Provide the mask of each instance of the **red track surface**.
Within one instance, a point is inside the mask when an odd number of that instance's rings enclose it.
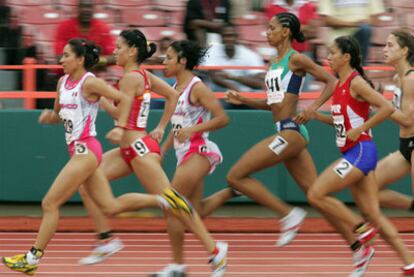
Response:
[[[289,276],[293,277],[306,276],[347,276],[352,268],[351,253],[338,234],[328,233],[300,233],[294,242],[283,248],[278,248],[273,244],[277,238],[277,233],[217,233],[213,236],[219,240],[229,241],[229,264],[226,276],[236,277],[241,276],[257,277],[264,276]],[[81,266],[77,264],[78,259],[88,254],[94,241],[93,233],[57,233],[51,242],[42,261],[36,277],[64,276],[91,277],[109,276],[114,277],[145,276],[162,268],[170,261],[170,252],[168,238],[165,233],[119,233],[120,238],[125,242],[126,246],[122,251],[101,264],[92,266]],[[401,263],[393,251],[380,240],[376,240],[376,254],[365,276],[385,277],[400,276]],[[209,276],[210,269],[207,265],[207,254],[193,235],[188,234],[186,238],[186,258],[189,276]],[[35,239],[35,233],[2,232],[0,236],[0,256],[17,254],[26,252]],[[410,250],[414,252],[414,233],[403,233],[402,237],[408,245]],[[0,269],[0,276],[16,277],[25,275],[13,273],[1,264]]]

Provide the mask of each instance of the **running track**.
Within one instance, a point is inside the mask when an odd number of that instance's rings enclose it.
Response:
[[[278,248],[273,245],[278,234],[272,233],[214,233],[214,238],[220,240],[225,240],[229,242],[229,264],[226,276],[236,277],[241,276],[258,277],[263,276],[287,276],[291,277],[308,276],[347,276],[352,268],[351,253],[338,234],[308,233],[299,234],[295,241],[286,247]],[[126,246],[122,251],[101,264],[92,266],[81,266],[77,264],[78,259],[88,254],[94,241],[93,233],[70,233],[58,232],[49,246],[35,277],[58,277],[62,276],[91,277],[109,276],[114,277],[146,276],[162,268],[170,261],[169,256],[170,252],[167,235],[163,233],[119,233]],[[376,243],[376,254],[365,276],[385,277],[400,276],[400,269],[401,263],[394,253],[382,240],[378,239]],[[210,269],[207,265],[207,254],[191,234],[186,235],[186,260],[189,267],[188,276],[209,276]],[[35,233],[27,232],[0,232],[0,256],[17,254],[26,252],[35,239]],[[401,235],[413,253],[414,251],[414,233],[405,233]],[[25,275],[14,273],[0,264],[0,276],[16,277]]]

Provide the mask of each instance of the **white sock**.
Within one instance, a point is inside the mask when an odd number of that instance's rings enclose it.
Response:
[[[39,263],[40,259],[41,258],[39,258],[34,255],[33,255],[31,251],[28,251],[27,255],[26,253],[26,259],[29,265],[34,265]]]
[[[163,198],[162,196],[158,195],[156,195],[156,197],[159,203],[159,206],[163,209],[167,210],[171,208],[171,207],[168,201]]]

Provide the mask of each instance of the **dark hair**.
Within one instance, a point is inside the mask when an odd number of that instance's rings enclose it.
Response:
[[[283,12],[275,15],[275,16],[280,24],[284,27],[286,27],[290,29],[292,36],[296,41],[300,42],[304,42],[305,40],[304,34],[301,30],[301,25],[299,20],[296,15],[293,14],[293,13]]]
[[[69,40],[68,44],[70,45],[73,52],[75,53],[76,57],[84,57],[85,61],[84,62],[84,66],[87,70],[91,68],[96,64],[99,62],[99,58],[100,50],[94,43],[95,42],[90,41],[80,38],[72,38],[74,39]]]
[[[137,62],[140,64],[155,53],[157,48],[156,44],[152,42],[147,44],[147,40],[145,36],[140,30],[136,29],[130,29],[128,30],[123,30],[120,34],[121,37],[125,40],[129,47],[134,47],[138,49],[138,51]]]
[[[197,42],[193,41],[186,40],[183,40],[179,41],[175,41],[170,45],[178,55],[178,61],[182,58],[187,58],[186,69],[191,70],[200,63],[201,63],[205,56],[208,50],[200,46]]]
[[[390,33],[395,36],[400,47],[403,48],[407,46],[408,50],[407,60],[412,66],[414,62],[414,37],[408,30],[404,29],[399,29],[394,31]]]
[[[362,67],[360,46],[358,42],[354,37],[350,36],[340,36],[335,39],[335,43],[336,45],[340,50],[343,54],[347,53],[349,54],[351,58],[350,62],[350,66],[358,71],[359,74],[369,83],[372,88],[374,88],[374,86],[372,82],[367,76],[364,71]]]

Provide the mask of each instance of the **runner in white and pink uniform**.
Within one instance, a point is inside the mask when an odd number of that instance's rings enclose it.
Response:
[[[220,151],[216,144],[208,140],[209,132],[225,127],[229,120],[221,105],[210,90],[192,71],[199,63],[205,54],[205,49],[203,49],[195,42],[183,40],[173,42],[167,50],[164,62],[165,68],[165,77],[176,77],[175,89],[180,93],[177,105],[171,119],[172,129],[166,141],[161,148],[162,155],[174,144],[177,161],[177,167],[171,185],[179,192],[189,199],[194,207],[202,214],[201,201],[205,177],[213,172],[215,168],[223,159]],[[168,227],[173,255],[173,263],[169,265],[160,272],[151,276],[186,276],[186,267],[183,262],[184,228],[175,218],[170,218]],[[214,270],[212,276],[217,277],[224,276],[227,262],[226,257],[227,243],[218,242],[217,247],[220,251],[210,263]],[[214,259],[221,258],[221,262],[217,263]]]
[[[82,88],[85,81],[88,77],[95,77],[95,75],[87,71],[81,78],[75,82],[70,80],[70,75],[68,74],[62,77],[59,93],[59,105],[60,107],[59,116],[63,122],[65,131],[65,136],[69,152],[71,156],[77,151],[87,151],[88,148],[94,153],[99,163],[101,162],[102,156],[102,148],[100,144],[96,139],[96,128],[95,123],[99,106],[99,101],[91,102],[84,98]]]
[[[195,75],[181,93],[178,102],[176,109],[171,120],[173,131],[175,133],[182,128],[188,128],[209,121],[211,117],[211,113],[203,105],[192,105],[190,97],[194,86],[198,83],[203,82]],[[177,159],[177,166],[178,166],[185,162],[192,154],[196,153],[207,157],[211,165],[210,174],[214,171],[215,167],[223,161],[222,155],[217,145],[208,139],[209,135],[208,131],[200,132],[195,133],[186,141],[182,143],[174,136],[174,146]]]

